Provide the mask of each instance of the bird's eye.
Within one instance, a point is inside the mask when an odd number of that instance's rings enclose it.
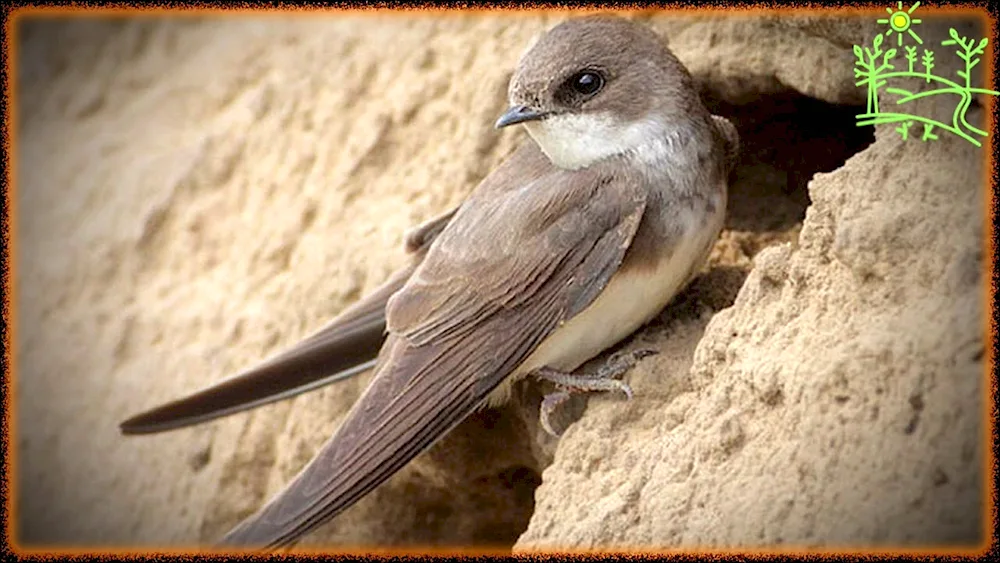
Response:
[[[575,74],[569,81],[571,86],[575,92],[582,95],[589,96],[598,92],[604,86],[604,78],[597,71],[586,70]]]

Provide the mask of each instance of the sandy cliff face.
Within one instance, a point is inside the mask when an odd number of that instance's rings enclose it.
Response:
[[[526,136],[520,131],[494,131],[491,124],[505,107],[506,80],[526,44],[564,15],[410,13],[25,22],[20,30],[17,159],[17,356],[16,401],[17,536],[23,544],[182,545],[211,541],[276,493],[320,447],[367,383],[367,375],[285,402],[197,427],[154,436],[123,438],[116,424],[128,415],[205,386],[297,341],[403,265],[402,231],[455,205]],[[853,85],[851,46],[878,32],[868,21],[814,17],[643,15],[695,74],[709,107],[737,123],[745,151],[733,178],[728,225],[701,277],[651,324],[624,344],[661,349],[628,374],[637,398],[595,397],[567,413],[581,415],[556,442],[537,428],[538,385],[521,385],[512,405],[475,416],[368,497],[304,540],[303,544],[423,546],[478,545],[514,549],[974,542],[982,538],[984,314],[985,150],[943,133],[937,142],[903,141],[891,126],[858,128],[853,122],[866,93]],[[945,27],[926,24],[920,35],[941,42]],[[983,124],[983,110],[974,107],[969,120]]]

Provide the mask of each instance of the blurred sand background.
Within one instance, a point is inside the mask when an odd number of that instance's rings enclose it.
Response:
[[[116,424],[131,414],[206,386],[296,342],[403,265],[402,231],[455,205],[526,136],[521,130],[494,131],[512,68],[531,39],[567,16],[559,13],[334,13],[277,15],[22,19],[17,30],[16,253],[17,342],[14,539],[23,546],[189,546],[212,541],[282,488],[330,435],[368,380],[367,375],[310,394],[201,426],[153,436],[122,437]],[[745,149],[731,188],[729,220],[704,273],[673,305],[624,345],[660,348],[628,375],[637,398],[594,397],[558,443],[537,432],[538,386],[524,384],[512,405],[474,417],[368,497],[301,543],[346,546],[488,546],[504,549],[957,544],[983,541],[985,308],[985,150],[943,133],[937,142],[903,141],[891,126],[855,127],[866,93],[853,85],[851,46],[878,33],[874,14],[857,19],[743,13],[738,15],[644,14],[698,79],[709,107],[737,123]],[[921,37],[939,44],[946,28],[924,15]],[[985,111],[974,106],[969,119],[983,127]]]

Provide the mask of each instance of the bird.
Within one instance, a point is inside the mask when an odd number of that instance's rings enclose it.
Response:
[[[404,241],[411,261],[384,284],[292,349],[219,385],[123,422],[124,433],[154,432],[200,422],[294,394],[373,368],[370,384],[317,455],[275,497],[228,532],[219,542],[226,547],[273,549],[292,543],[358,501],[478,409],[501,405],[510,398],[512,383],[529,376],[553,383],[557,390],[544,398],[540,420],[549,431],[548,413],[572,393],[616,391],[633,395],[621,376],[648,352],[616,356],[594,374],[576,373],[579,367],[653,319],[698,274],[723,226],[729,177],[740,152],[735,125],[705,108],[688,71],[655,32],[642,23],[613,15],[601,14],[567,19],[546,32],[522,55],[508,84],[509,107],[493,125],[498,128],[522,125],[530,137],[471,192],[462,204],[406,233]]]

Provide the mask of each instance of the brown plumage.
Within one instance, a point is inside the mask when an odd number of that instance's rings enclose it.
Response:
[[[492,391],[571,313],[585,306],[616,271],[639,224],[644,206],[642,183],[618,170],[569,172],[553,167],[534,145],[528,143],[485,180],[436,239],[427,256],[401,291],[390,299],[386,313],[389,336],[381,352],[373,380],[332,439],[273,503],[228,534],[225,542],[281,545],[355,502],[478,408]],[[521,189],[534,182],[533,198],[520,197]],[[600,190],[614,180],[621,193]],[[571,182],[555,178],[573,175]]]
[[[511,107],[497,125],[524,123],[533,138],[490,174],[458,209],[436,218],[407,235],[407,247],[415,252],[414,266],[389,282],[363,306],[344,313],[315,341],[330,351],[335,336],[361,318],[384,322],[388,334],[379,352],[373,380],[334,435],[283,492],[225,536],[223,543],[234,545],[279,546],[293,541],[359,500],[478,408],[505,400],[512,381],[543,369],[567,374],[656,315],[694,275],[721,229],[726,203],[726,175],[737,155],[738,137],[729,121],[709,114],[698,99],[687,71],[648,28],[614,17],[592,17],[566,21],[549,32],[523,56],[509,88]],[[287,362],[294,354],[271,361]]]

